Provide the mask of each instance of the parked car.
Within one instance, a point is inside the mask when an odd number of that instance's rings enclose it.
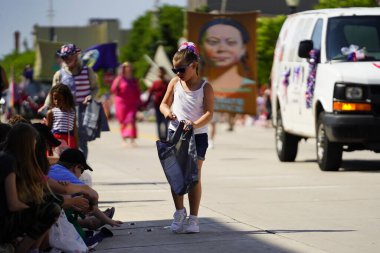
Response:
[[[318,165],[322,171],[334,171],[340,169],[343,151],[368,150],[380,153],[380,8],[343,8],[308,11],[294,14],[289,16],[284,23],[277,41],[271,75],[273,122],[275,127],[276,151],[280,161],[291,162],[295,160],[297,154],[299,140],[303,138],[316,138],[316,154]]]

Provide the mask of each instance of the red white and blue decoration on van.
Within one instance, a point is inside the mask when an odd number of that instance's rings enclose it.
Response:
[[[287,70],[286,68],[283,74],[282,75],[283,79],[282,80],[283,92],[283,96],[286,100],[287,98],[287,89],[289,85],[289,77],[291,72],[289,67]]]
[[[365,48],[359,49],[359,46],[355,45],[350,45],[349,47],[345,47],[341,48],[341,51],[344,56],[347,56],[347,60],[350,61],[355,61],[362,60],[366,58],[365,52]]]
[[[309,73],[308,75],[305,94],[306,108],[311,108],[314,94],[314,92],[316,77],[317,65],[319,62],[320,55],[320,51],[316,49],[312,49],[309,54],[310,55],[309,64]]]

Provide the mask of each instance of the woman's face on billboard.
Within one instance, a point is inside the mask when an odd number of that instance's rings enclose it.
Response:
[[[245,46],[243,43],[241,32],[236,28],[232,26],[223,24],[219,24],[209,27],[205,34],[203,42],[204,52],[207,59],[213,66],[218,67],[226,67],[234,64],[239,62],[241,58],[245,53]]]

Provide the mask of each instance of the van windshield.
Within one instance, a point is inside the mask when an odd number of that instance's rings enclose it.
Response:
[[[341,60],[346,61],[352,60],[352,53],[356,47],[356,60],[361,61],[371,61],[380,60],[380,16],[350,16],[348,17],[338,17],[329,19],[327,30],[327,40],[326,47],[328,60]]]

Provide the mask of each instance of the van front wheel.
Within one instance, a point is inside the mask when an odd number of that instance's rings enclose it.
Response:
[[[342,153],[343,149],[341,144],[332,142],[329,141],[326,135],[325,126],[323,122],[323,113],[321,113],[318,119],[317,127],[316,140],[317,161],[319,166],[322,171],[335,171],[339,170],[342,160]]]
[[[279,160],[283,162],[294,162],[298,151],[298,147],[299,137],[296,136],[285,132],[282,121],[282,117],[279,111],[277,114],[277,122],[275,132],[276,149]]]

